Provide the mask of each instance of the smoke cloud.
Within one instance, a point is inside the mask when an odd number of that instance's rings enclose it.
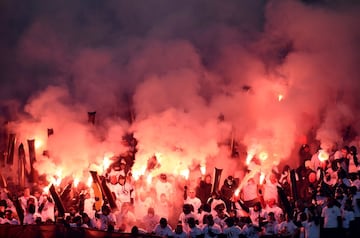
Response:
[[[268,153],[262,164],[268,170],[282,163],[298,165],[294,155],[301,143],[312,142],[304,139],[311,133],[324,149],[329,149],[333,144],[358,143],[357,136],[344,141],[344,130],[350,126],[355,133],[360,130],[359,117],[359,53],[360,26],[358,17],[360,6],[356,1],[266,1],[262,0],[196,1],[111,1],[81,0],[70,3],[58,1],[31,0],[24,4],[17,1],[5,1],[1,2],[0,27],[1,31],[0,50],[4,52],[0,64],[2,122],[10,121],[9,129],[17,134],[17,143],[26,143],[27,139],[33,138],[44,143],[38,148],[50,151],[50,157],[38,156],[36,167],[40,173],[50,174],[62,167],[62,176],[88,177],[89,168],[101,169],[104,157],[123,153],[121,138],[126,131],[133,132],[139,143],[134,170],[143,171],[149,157],[158,154],[161,166],[156,173],[172,171],[177,174],[196,164],[206,165],[210,174],[213,167],[224,168],[224,174],[237,176],[246,165],[246,152],[258,156],[263,152]],[[231,158],[224,145],[234,138],[243,147],[238,158]],[[96,125],[90,125],[86,119],[87,111],[97,111]],[[128,111],[134,110],[135,120],[129,124]],[[54,134],[48,138],[46,134],[47,128],[54,128]]]

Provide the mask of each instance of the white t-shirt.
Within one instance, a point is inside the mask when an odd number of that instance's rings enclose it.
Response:
[[[200,199],[196,197],[192,198],[188,197],[187,198],[184,202],[184,204],[190,204],[192,205],[194,209],[194,213],[198,213],[198,211],[201,205],[202,204]]]
[[[302,224],[304,228],[305,234],[305,238],[320,238],[320,225],[316,225],[314,222],[314,221],[309,222],[307,221],[303,221]]]
[[[321,217],[325,218],[324,219],[324,228],[337,228],[338,226],[338,222],[337,218],[341,216],[341,212],[339,207],[336,206],[330,207],[325,206],[322,210]]]

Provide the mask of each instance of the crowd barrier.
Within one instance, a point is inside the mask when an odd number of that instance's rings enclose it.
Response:
[[[30,225],[12,225],[6,224],[4,225],[0,225],[0,237],[3,238],[66,238],[70,237],[83,238],[111,238],[124,237],[153,238],[157,238],[159,237],[147,234],[140,234],[135,236],[130,233],[109,232],[92,229],[84,228],[80,228],[66,227],[62,224]]]

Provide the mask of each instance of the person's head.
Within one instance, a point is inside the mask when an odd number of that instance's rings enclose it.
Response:
[[[24,191],[24,197],[29,197],[30,195],[30,188],[29,187],[25,187],[23,193]]]
[[[194,188],[190,188],[189,190],[188,188],[187,194],[189,198],[195,198],[196,197],[196,193]]]
[[[182,224],[177,224],[176,228],[175,229],[175,233],[177,234],[181,234],[183,232],[183,228]]]
[[[347,157],[348,153],[349,155],[350,149],[348,146],[343,146],[341,150],[341,154],[343,158]]]
[[[168,223],[167,224],[167,219],[163,217],[161,218],[159,223],[162,228],[165,228],[166,227]]]
[[[35,213],[36,209],[35,204],[31,203],[28,205],[28,213],[33,214]]]
[[[71,216],[75,216],[76,212],[77,212],[74,206],[71,206],[69,209],[69,213]]]
[[[267,204],[270,208],[271,207],[275,206],[276,202],[275,198],[270,198],[267,200]]]
[[[276,184],[278,181],[276,175],[273,173],[271,173],[269,179],[272,184]]]
[[[101,209],[103,215],[109,215],[111,211],[110,207],[106,205],[103,205]]]
[[[227,218],[226,218],[225,222],[228,227],[230,227],[234,226],[235,222],[235,221],[234,217],[229,217]]]
[[[126,168],[126,164],[127,164],[125,160],[126,159],[121,159],[120,162],[120,169],[123,170]]]
[[[209,174],[207,174],[204,179],[205,183],[210,184],[211,184],[212,180],[211,182],[211,175]]]
[[[139,228],[137,226],[133,226],[131,230],[131,234],[134,235],[138,235],[139,233]]]
[[[82,224],[82,217],[78,215],[79,216],[75,216],[73,219],[73,221],[76,225],[76,226],[80,227]]]
[[[160,196],[160,202],[166,202],[167,201],[167,197],[165,193],[161,193]]]
[[[225,179],[224,184],[226,184],[230,186],[232,186],[234,184],[234,180],[233,176],[229,176]]]
[[[124,185],[126,181],[126,177],[122,175],[119,175],[119,177],[118,181],[120,185]]]
[[[274,212],[269,212],[268,215],[268,220],[271,221],[275,221],[275,216]]]
[[[5,218],[9,220],[11,220],[13,218],[13,214],[11,209],[7,209],[6,211],[5,209]]]
[[[160,174],[160,181],[163,182],[167,182],[167,175],[165,173],[161,173],[163,174]]]
[[[114,185],[118,182],[118,179],[116,175],[114,174],[115,175],[110,175],[109,178],[110,183]]]
[[[253,208],[254,208],[254,211],[260,211],[262,207],[260,202],[256,202]]]
[[[83,223],[85,223],[85,224],[89,222],[90,222],[90,218],[87,213],[83,213],[82,216]]]
[[[154,208],[150,207],[149,206],[147,213],[148,216],[150,217],[154,217],[155,213],[155,212]]]
[[[335,204],[335,199],[332,197],[327,197],[326,202],[327,200],[327,207],[329,207],[329,208],[334,206]]]
[[[183,207],[183,209],[182,209],[185,215],[186,214],[191,214],[189,213],[193,212],[194,209],[192,205],[190,204],[184,204]]]
[[[38,190],[36,190],[34,191],[34,195],[38,200],[40,198],[41,194],[42,193]]]
[[[214,225],[214,220],[212,215],[210,214],[206,217],[207,221],[207,224],[210,226]]]
[[[7,203],[6,200],[0,200],[0,212],[4,212],[7,207]]]
[[[206,203],[205,203],[201,205],[201,209],[202,211],[210,213],[211,212],[211,208],[210,204]]]
[[[214,190],[211,194],[211,197],[215,199],[219,199],[220,197],[220,196],[219,192],[215,191]]]

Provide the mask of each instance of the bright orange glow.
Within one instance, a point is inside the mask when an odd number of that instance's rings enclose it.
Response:
[[[204,175],[206,174],[206,166],[205,165],[201,165],[200,168],[201,174]]]
[[[326,151],[322,150],[319,150],[319,152],[318,157],[321,162],[323,162],[327,160],[328,160],[329,156],[329,155]]]
[[[181,175],[187,180],[189,177],[190,172],[189,169],[185,169],[185,170],[180,171],[180,175]]]
[[[108,153],[104,155],[103,161],[102,166],[103,164],[103,172],[105,172],[109,167],[111,163],[111,160],[110,159],[113,155],[113,153]]]
[[[51,185],[47,185],[49,186],[45,186],[43,189],[43,193],[48,194],[49,190],[49,189]]]
[[[265,178],[265,174],[262,172],[261,171],[259,182],[261,184],[263,184]]]
[[[152,182],[152,176],[150,174],[148,175],[146,181],[147,179],[147,184],[149,184],[149,186]]]
[[[73,183],[75,188],[76,187],[79,185],[80,179],[79,178],[75,178]]]
[[[240,188],[239,188],[235,190],[234,194],[237,198],[238,197],[240,192]]]
[[[140,177],[140,176],[144,174],[146,169],[145,165],[144,167],[140,168],[142,169],[137,170],[133,170],[132,172],[132,176],[136,182]]]
[[[91,187],[93,180],[91,176],[89,176],[86,183],[87,187]]]
[[[268,159],[268,153],[264,152],[260,152],[259,155],[259,159],[262,161],[264,161]]]
[[[285,97],[281,94],[278,95],[278,100],[279,102],[283,100],[284,98]]]
[[[252,152],[248,152],[246,159],[246,165],[249,165],[252,159],[253,159],[254,153]]]

